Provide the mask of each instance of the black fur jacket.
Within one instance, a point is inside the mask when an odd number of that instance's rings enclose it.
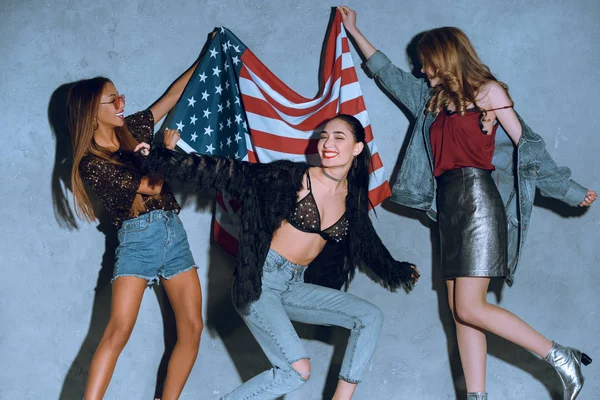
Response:
[[[282,160],[269,163],[248,163],[229,158],[194,154],[190,155],[168,150],[162,146],[154,146],[144,165],[144,172],[151,175],[160,174],[166,181],[175,180],[198,191],[220,191],[243,201],[239,237],[239,251],[234,276],[233,298],[235,307],[246,313],[249,305],[261,296],[262,269],[274,233],[293,210],[297,201],[297,194],[301,189],[304,175],[309,168],[308,164]],[[398,288],[408,291],[413,287],[413,266],[409,263],[396,261],[385,247],[375,230],[368,214],[368,205],[366,201],[359,202],[354,190],[349,187],[346,204],[349,223],[348,236],[339,244],[329,241],[321,253],[310,265],[306,272],[304,281],[338,289],[349,284],[357,267],[366,273],[370,278],[393,291]]]

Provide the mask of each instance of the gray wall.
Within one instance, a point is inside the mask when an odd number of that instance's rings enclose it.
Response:
[[[2,143],[0,157],[2,191],[0,239],[3,278],[0,284],[0,399],[79,399],[91,356],[106,323],[115,235],[103,225],[78,223],[78,229],[69,229],[69,215],[63,192],[68,170],[61,161],[66,149],[60,112],[65,83],[101,74],[109,76],[127,97],[127,114],[148,106],[193,62],[214,25],[230,27],[285,83],[307,97],[317,92],[317,68],[331,4],[319,1],[152,1],[27,1],[3,0],[0,9],[2,67],[0,73]],[[461,26],[472,39],[482,59],[509,86],[517,108],[532,127],[546,138],[548,149],[559,164],[568,165],[579,183],[600,189],[598,118],[600,9],[598,0],[547,0],[487,2],[377,0],[348,2],[359,11],[359,24],[365,34],[398,65],[409,68],[406,46],[417,33],[438,25]],[[378,348],[355,399],[449,399],[464,390],[454,338],[436,262],[435,231],[420,214],[387,206],[378,210],[377,229],[394,255],[417,263],[423,275],[413,294],[390,294],[359,275],[350,290],[383,308],[386,318]],[[600,205],[583,214],[555,202],[538,199],[526,248],[514,287],[502,289],[501,303],[553,339],[585,349],[592,356],[600,357],[598,310]],[[210,206],[190,198],[182,212],[203,287],[205,326],[200,355],[181,398],[216,399],[268,365],[245,327],[231,309],[228,290],[233,261],[218,248],[210,248]],[[107,399],[150,399],[154,392],[158,367],[165,347],[158,289],[146,291],[137,325],[118,363]],[[557,377],[547,365],[520,348],[489,335],[488,389],[494,399],[550,399],[560,390]],[[344,331],[298,326],[313,361],[312,381],[286,399],[314,399],[331,393],[346,336]],[[409,125],[404,115],[359,68],[359,78],[387,174],[391,174]],[[588,380],[580,399],[597,398],[600,385],[597,363],[585,370]],[[490,302],[499,298],[490,292]]]

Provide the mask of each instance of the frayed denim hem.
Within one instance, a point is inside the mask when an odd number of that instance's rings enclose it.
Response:
[[[158,283],[158,277],[156,276],[152,277],[142,276],[144,275],[130,274],[119,274],[114,276],[111,280],[111,285],[115,280],[120,277],[134,277],[142,279],[147,280],[147,285],[150,286],[156,283]]]
[[[199,267],[195,265],[193,265],[185,269],[179,271],[168,276],[165,276],[161,274],[159,274],[159,277],[161,277],[166,280],[168,280],[182,273],[186,272],[195,268],[196,269],[200,268]]]
[[[339,379],[352,384],[358,384],[362,381],[361,380],[357,380],[349,379],[345,377],[340,374],[338,377],[338,379]]]

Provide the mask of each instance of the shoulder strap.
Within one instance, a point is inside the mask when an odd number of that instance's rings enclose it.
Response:
[[[312,193],[312,188],[310,174],[308,168],[306,172],[307,178],[308,188],[311,193]]]
[[[487,110],[485,111],[494,111],[503,109],[512,108],[513,108],[513,105],[507,105],[509,106],[500,107]]]

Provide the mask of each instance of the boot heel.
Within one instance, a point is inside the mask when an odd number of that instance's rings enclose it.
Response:
[[[586,353],[582,353],[581,360],[582,364],[586,366],[592,363],[592,358],[587,355]]]

